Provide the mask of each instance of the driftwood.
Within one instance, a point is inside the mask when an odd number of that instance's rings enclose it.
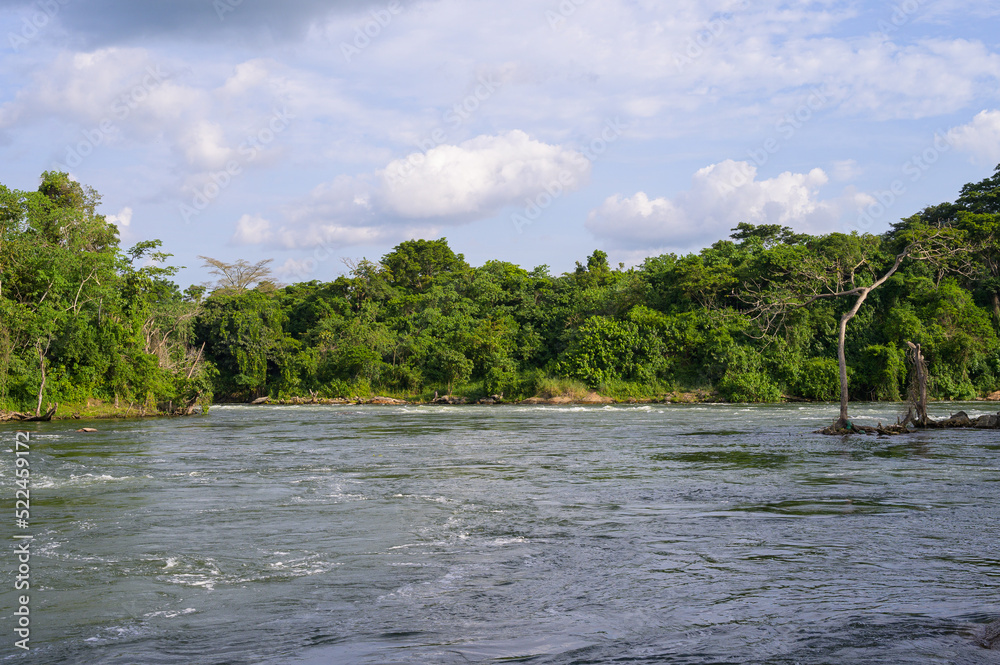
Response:
[[[47,411],[44,414],[24,417],[20,419],[26,422],[50,421],[58,408],[58,403],[49,407]],[[22,416],[25,414],[17,414]]]
[[[936,421],[926,417],[922,426],[910,409],[903,421],[896,424],[884,426],[880,423],[875,427],[858,425],[849,420],[843,428],[835,424],[815,432],[828,435],[867,434],[894,435],[912,433],[932,429],[967,429],[971,428],[980,429],[1000,429],[1000,411],[995,415],[982,415],[974,420],[970,418],[966,412],[960,411],[946,419]]]
[[[892,425],[884,426],[880,423],[875,427],[858,425],[849,420],[843,428],[837,423],[815,432],[821,434],[834,435],[864,434],[895,435],[914,432],[903,425]]]

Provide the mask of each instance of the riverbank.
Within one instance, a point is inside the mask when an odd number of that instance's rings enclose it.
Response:
[[[44,413],[36,416],[35,413],[0,410],[0,422],[33,422],[55,420],[94,420],[168,417],[194,415],[208,412],[210,403],[186,403],[176,404],[170,401],[165,404],[112,402],[106,402],[92,398],[83,403],[73,403],[48,405]]]
[[[568,406],[650,404],[727,404],[716,391],[699,389],[687,391],[674,391],[652,397],[616,399],[593,391],[585,393],[536,396],[520,400],[505,400],[501,394],[477,399],[465,396],[451,395],[426,397],[416,396],[403,398],[377,395],[368,397],[338,398],[303,397],[297,396],[281,399],[262,397],[250,402],[223,401],[215,404],[273,405],[282,406],[302,405],[363,406],[429,406],[452,405],[475,406],[504,405],[535,405]],[[211,404],[176,405],[169,403],[162,405],[112,403],[90,398],[86,403],[78,403],[51,405],[48,411],[39,417],[32,413],[0,410],[0,422],[28,422],[50,420],[91,420],[172,417],[207,413]],[[1000,391],[998,391],[974,402],[1000,402]],[[820,403],[787,396],[781,403]]]
[[[375,406],[410,405],[593,405],[612,404],[667,404],[722,403],[716,391],[696,390],[694,391],[677,391],[654,397],[615,399],[592,391],[585,394],[575,395],[536,396],[520,400],[507,400],[501,395],[494,395],[477,399],[459,395],[436,396],[429,399],[419,397],[401,398],[382,396],[345,398],[294,397],[283,399],[273,399],[269,397],[262,397],[252,401],[249,405],[352,405],[356,406],[369,405]]]

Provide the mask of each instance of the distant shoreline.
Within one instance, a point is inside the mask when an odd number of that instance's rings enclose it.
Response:
[[[474,400],[457,396],[443,396],[436,400],[404,399],[381,396],[348,398],[311,398],[295,397],[284,399],[262,398],[253,402],[237,401],[214,402],[210,406],[424,406],[428,407],[447,406],[589,406],[674,405],[692,404],[721,405],[747,404],[758,405],[801,403],[806,404],[836,404],[836,402],[788,398],[778,402],[727,402],[720,399],[718,394],[710,391],[680,391],[657,397],[616,399],[592,393],[581,400],[567,396],[533,397],[521,400]],[[181,414],[176,412],[129,409],[99,403],[85,406],[75,405],[60,406],[50,421],[101,420],[125,420],[204,415],[208,412],[198,405],[191,414]],[[27,419],[31,414],[12,412],[0,412],[0,423],[27,423],[39,421]],[[997,404],[1000,400],[995,393],[985,398],[959,401],[963,403]],[[952,403],[944,400],[932,400],[932,403]]]

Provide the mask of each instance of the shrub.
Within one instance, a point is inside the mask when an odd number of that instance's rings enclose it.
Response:
[[[838,362],[830,358],[810,358],[802,363],[797,374],[794,390],[797,395],[811,400],[834,401],[839,399],[840,387]]]
[[[727,402],[778,402],[781,398],[780,390],[768,375],[763,372],[754,370],[727,372],[716,388],[719,393]]]

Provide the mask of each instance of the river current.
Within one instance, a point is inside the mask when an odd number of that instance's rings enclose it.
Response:
[[[836,405],[638,405],[542,407],[214,407],[207,416],[178,419],[25,424],[31,444],[31,651],[15,648],[14,466],[14,453],[2,452],[4,583],[0,608],[0,663],[161,664],[431,664],[517,662],[560,665],[602,663],[1000,663],[1000,654],[975,645],[975,626],[1000,617],[1000,434],[996,431],[937,431],[898,437],[830,437],[811,433],[835,419]],[[859,422],[895,422],[899,405],[854,405]],[[932,418],[964,408],[972,415],[996,411],[983,403],[933,406]],[[14,447],[15,426],[0,428],[1,451]]]

